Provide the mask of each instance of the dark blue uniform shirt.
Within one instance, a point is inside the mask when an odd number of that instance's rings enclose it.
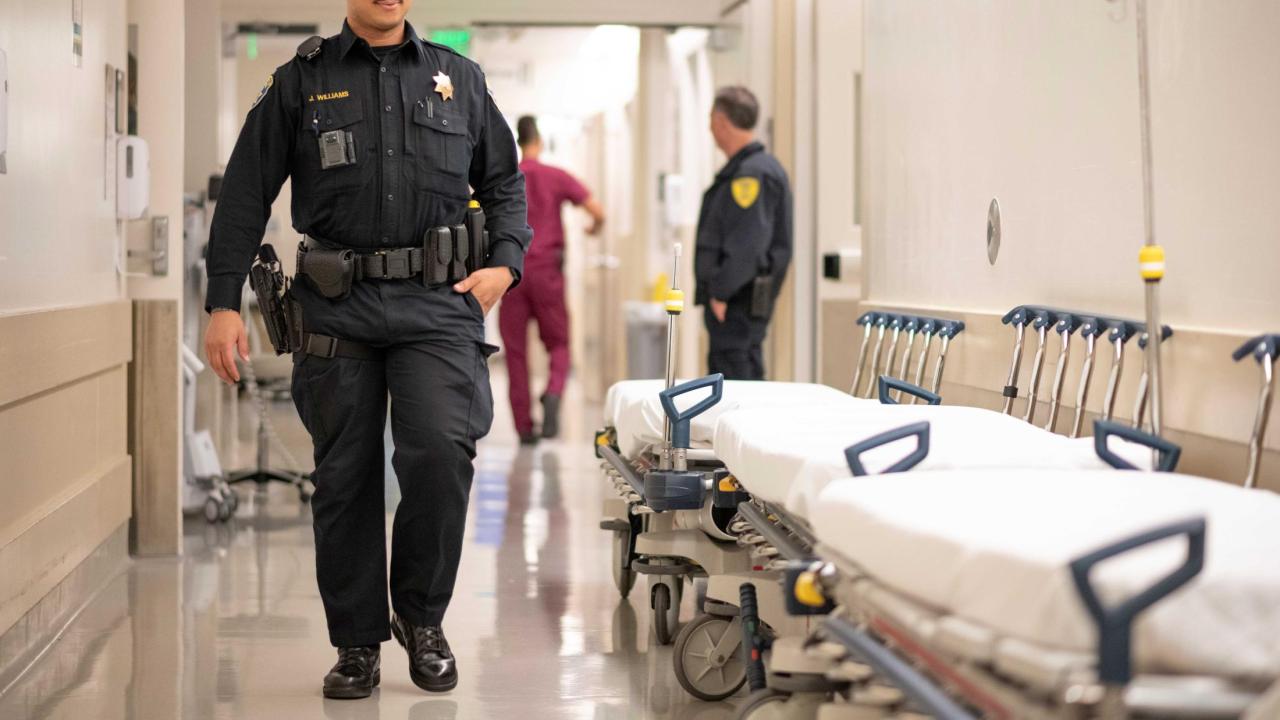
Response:
[[[482,204],[491,238],[489,267],[510,267],[518,282],[532,234],[527,224],[524,182],[512,133],[489,93],[480,66],[448,48],[421,40],[407,22],[404,45],[376,53],[344,23],[341,34],[324,40],[316,57],[296,57],[276,70],[249,113],[229,162],[211,229],[208,256],[209,286],[206,307],[239,309],[242,285],[264,234],[271,208],[285,179],[292,177],[292,219],[295,230],[344,247],[369,248],[420,246],[429,228],[462,223],[472,194]],[[321,170],[319,135],[332,130],[350,131],[355,142],[355,165]]]
[[[731,157],[704,195],[696,237],[695,273],[696,281],[695,303],[705,305],[712,299],[726,301],[732,305],[749,304],[752,282],[758,276],[773,275],[775,294],[780,287],[791,260],[793,244],[793,202],[788,178],[780,163],[757,142],[753,142]]]

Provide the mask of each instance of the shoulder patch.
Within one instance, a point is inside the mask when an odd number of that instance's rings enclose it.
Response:
[[[304,60],[309,61],[313,59],[319,55],[321,51],[323,42],[323,38],[319,36],[311,36],[300,44],[297,49],[297,55]]]
[[[274,75],[269,75],[267,78],[265,83],[259,94],[252,104],[250,110],[256,108],[266,96],[274,83]]]
[[[748,209],[756,202],[759,196],[760,186],[760,182],[758,178],[752,177],[741,177],[733,180],[731,186],[733,197],[736,203],[743,209]]]

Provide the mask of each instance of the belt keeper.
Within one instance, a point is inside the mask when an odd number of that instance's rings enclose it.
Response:
[[[304,353],[327,359],[335,357],[338,343],[337,339],[332,337],[314,334],[309,334],[306,339]],[[318,350],[316,346],[317,342],[322,342],[325,346],[324,350]]]
[[[1019,391],[1017,386],[1008,385],[1003,388],[1002,393],[1004,397],[1014,399],[1018,398]]]

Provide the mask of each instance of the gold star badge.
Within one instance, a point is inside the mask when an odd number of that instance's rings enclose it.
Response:
[[[444,74],[442,71],[438,71],[436,75],[432,78],[436,83],[435,92],[439,93],[445,103],[453,98],[454,90],[451,80],[448,75]]]

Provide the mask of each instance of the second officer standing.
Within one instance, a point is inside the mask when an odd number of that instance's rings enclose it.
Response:
[[[709,127],[716,143],[728,160],[703,198],[696,239],[695,275],[697,304],[705,306],[705,322],[710,338],[708,365],[711,373],[723,373],[727,379],[763,380],[765,376],[762,347],[777,296],[791,260],[793,240],[791,188],[784,169],[754,136],[760,110],[755,96],[744,87],[726,87],[716,93]]]
[[[313,513],[318,583],[338,661],[322,683],[325,697],[365,698],[380,681],[380,644],[394,636],[408,650],[411,679],[424,690],[447,691],[458,683],[457,663],[441,628],[458,570],[477,441],[489,432],[493,414],[484,331],[484,315],[519,278],[531,234],[514,139],[476,64],[444,47],[420,40],[405,19],[413,0],[347,0],[347,17],[340,35],[303,42],[295,58],[275,71],[250,111],[226,171],[209,243],[207,308],[212,315],[205,343],[211,366],[224,381],[239,381],[234,354],[247,358],[245,327],[239,315],[241,288],[264,233],[272,204],[287,177],[293,180],[292,221],[306,238],[292,295],[301,307],[304,335],[294,357],[293,392],[297,409],[313,440],[315,460]],[[392,462],[403,497],[395,513],[390,563],[390,608],[388,615],[383,440],[388,398],[395,451]],[[491,240],[486,256],[478,257],[464,227],[472,188],[487,217]]]

